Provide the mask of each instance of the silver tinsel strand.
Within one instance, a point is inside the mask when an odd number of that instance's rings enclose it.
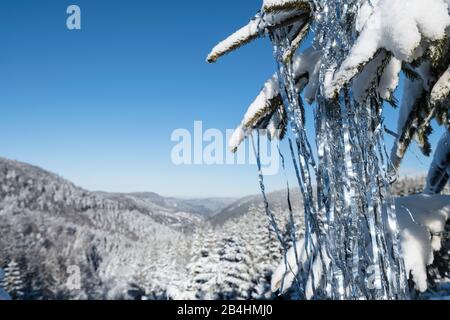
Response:
[[[314,299],[409,299],[408,284],[401,252],[394,202],[390,195],[389,179],[387,172],[389,158],[386,154],[383,135],[382,101],[373,87],[365,103],[356,103],[350,87],[345,87],[335,100],[326,99],[324,92],[326,82],[347,55],[357,36],[354,26],[358,10],[364,0],[313,0],[314,15],[315,48],[324,52],[320,74],[321,87],[317,96],[315,118],[318,161],[315,161],[305,127],[305,113],[301,98],[296,88],[292,64],[284,59],[290,48],[288,27],[274,31],[270,34],[278,67],[278,73],[281,93],[288,112],[294,141],[290,140],[290,148],[301,193],[304,197],[305,235],[305,251],[308,258],[306,263],[298,263],[297,279],[299,294],[305,296],[307,282],[320,284],[312,287]],[[321,264],[322,274],[320,279],[314,279],[313,267]],[[267,212],[272,223],[275,221],[265,198]],[[313,176],[317,179],[316,198],[313,191]],[[260,174],[261,190],[265,190],[262,175]]]

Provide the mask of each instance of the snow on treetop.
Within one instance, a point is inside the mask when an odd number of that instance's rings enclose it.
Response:
[[[289,20],[299,15],[294,11],[289,11],[275,14],[267,14],[263,16],[259,14],[254,17],[249,23],[215,46],[207,58],[207,62],[215,62],[222,56],[250,42],[264,34],[265,30],[272,27],[282,25],[284,21]]]
[[[296,8],[300,8],[302,9],[308,7],[309,7],[309,2],[306,0],[263,0],[263,10],[267,12],[269,12]]]
[[[448,0],[379,0],[372,9],[372,13],[368,16],[368,10],[362,10],[363,15],[369,18],[359,20],[360,25],[364,22],[361,33],[351,51],[334,76],[332,83],[327,88],[327,96],[331,98],[360,71],[361,67],[368,63],[381,48],[388,51],[401,61],[411,61],[420,57],[424,51],[421,45],[424,41],[432,41],[441,39],[446,36],[446,28],[450,26],[450,20]]]
[[[248,43],[265,34],[266,30],[283,26],[287,24],[291,24],[296,20],[308,19],[310,10],[309,2],[304,0],[264,0],[261,11],[253,17],[249,23],[215,46],[207,57],[207,61],[211,63],[216,61],[224,55]]]
[[[276,6],[280,6],[288,4],[293,4],[301,2],[306,2],[308,1],[296,0],[263,0],[263,8],[267,7]]]
[[[433,89],[431,95],[431,104],[433,105],[442,103],[449,94],[450,92],[450,66],[436,84]]]

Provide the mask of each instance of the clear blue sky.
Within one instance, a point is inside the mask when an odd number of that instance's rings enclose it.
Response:
[[[169,158],[174,144],[170,139],[173,130],[179,128],[192,129],[194,120],[202,120],[206,128],[230,129],[236,126],[246,108],[275,69],[269,42],[263,39],[225,58],[219,64],[209,65],[205,63],[205,56],[217,42],[242,25],[260,7],[260,1],[229,0],[225,1],[197,0],[192,1],[94,0],[1,0],[0,5],[0,156],[31,163],[57,173],[83,187],[92,190],[119,191],[152,191],[167,195],[192,197],[215,196],[241,196],[259,192],[255,168],[251,166],[174,166]],[[66,8],[71,4],[80,5],[82,12],[82,31],[69,31],[66,27]],[[429,160],[421,157],[415,146],[404,167],[405,172],[425,171]],[[388,126],[395,128],[396,112],[390,110],[386,114]],[[282,179],[272,178],[271,190],[283,187]]]

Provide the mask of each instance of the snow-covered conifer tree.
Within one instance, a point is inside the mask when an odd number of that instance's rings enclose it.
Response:
[[[414,138],[426,154],[431,148],[427,140],[432,119],[448,127],[449,67],[449,29],[450,25],[449,0],[264,0],[261,9],[247,25],[216,46],[208,57],[208,62],[214,62],[224,55],[259,37],[268,36],[273,44],[278,72],[264,84],[263,89],[249,108],[231,140],[230,147],[234,152],[245,138],[251,136],[254,129],[267,129],[272,138],[288,138],[299,185],[303,198],[306,229],[304,238],[291,251],[293,264],[285,267],[298,270],[294,276],[300,295],[307,298],[362,299],[408,299],[407,276],[400,245],[395,205],[391,198],[389,183]],[[391,159],[387,159],[385,150],[383,113],[384,101],[396,106],[394,93],[398,86],[401,72],[407,76],[400,113],[397,138]],[[318,158],[316,160],[305,128],[306,116],[302,97],[309,103],[315,103],[315,121]],[[266,213],[274,226],[275,220],[265,193],[264,179],[259,165],[261,188],[266,205]],[[301,46],[308,33],[312,33],[313,43],[308,49]],[[313,176],[317,179],[317,198],[313,191]],[[259,147],[256,142],[255,150],[258,156]]]
[[[136,268],[136,272],[131,283],[132,287],[129,293],[134,298],[142,298],[148,300],[175,300],[184,298],[186,277],[185,270],[185,260],[186,248],[184,241],[180,241],[185,238],[180,236],[180,239],[172,239],[174,241],[157,245],[152,243],[151,249],[148,254],[148,256],[144,256],[142,260]]]
[[[4,271],[4,275],[1,287],[14,299],[22,299],[24,296],[24,285],[20,269],[18,263],[13,260],[5,267]]]
[[[268,299],[272,296],[270,279],[279,262],[282,257],[281,247],[269,225],[262,209],[252,207],[243,220],[238,222],[240,226],[252,226],[243,230],[246,233],[242,235],[245,242],[247,244],[253,270],[252,275],[252,280],[253,284],[252,288],[251,297],[257,300]]]
[[[187,293],[187,299],[210,300],[214,299],[214,291],[213,287],[215,284],[214,277],[217,272],[217,267],[219,262],[216,250],[217,241],[215,233],[212,230],[204,231],[197,230],[191,249],[191,260],[187,267],[188,271],[188,282],[186,291]]]
[[[215,282],[214,289],[216,299],[225,300],[245,300],[251,298],[252,280],[251,275],[252,271],[250,258],[244,242],[243,242],[241,237],[237,235],[232,235],[224,238],[220,241],[221,244],[218,251],[219,261],[218,267],[214,279]]]

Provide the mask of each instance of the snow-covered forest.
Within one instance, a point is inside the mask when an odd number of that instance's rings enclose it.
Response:
[[[55,175],[36,167],[0,158],[0,183],[2,187],[0,195],[0,266],[5,272],[0,272],[1,294],[7,292],[12,299],[257,299],[289,299],[298,298],[295,290],[287,291],[281,296],[272,292],[272,275],[279,268],[283,255],[283,249],[265,214],[263,203],[259,195],[236,199],[215,199],[195,200],[195,206],[189,207],[193,200],[166,199],[152,194],[134,201],[136,195],[101,194],[88,192]],[[428,276],[425,297],[436,298],[437,293],[448,287],[444,279],[449,276],[448,252],[450,248],[449,238],[445,238],[443,248],[436,252],[436,259],[427,271]],[[292,245],[289,210],[286,202],[287,190],[268,194],[285,242]],[[393,188],[393,193],[401,197],[423,192],[426,182],[426,178],[410,178],[398,181]],[[290,193],[299,230],[304,228],[300,193],[293,189]],[[74,289],[71,270],[74,266],[80,268],[80,287]],[[175,219],[162,219],[162,213]],[[200,203],[207,205],[213,212],[206,210]],[[174,202],[184,211],[177,211]],[[181,215],[184,220],[174,220]]]
[[[261,194],[237,199],[225,198],[191,199],[170,198],[151,193],[125,194],[87,191],[56,175],[34,166],[0,158],[0,299],[142,299],[146,300],[353,299],[450,299],[450,77],[450,0],[263,0],[261,9],[246,25],[215,46],[206,59],[211,63],[256,39],[264,38],[272,44],[277,69],[249,107],[231,139],[230,148],[235,153],[244,140],[250,140],[257,160],[256,171]],[[287,189],[269,194],[259,155],[261,132],[279,143]],[[424,177],[400,178],[399,171],[412,144],[434,160]],[[384,109],[398,108],[398,128],[386,128]],[[429,141],[433,129],[444,133],[436,146]],[[314,142],[306,128],[308,121],[314,124]],[[386,136],[394,137],[393,150],[387,149]],[[309,118],[305,108],[314,108],[313,117]]]

